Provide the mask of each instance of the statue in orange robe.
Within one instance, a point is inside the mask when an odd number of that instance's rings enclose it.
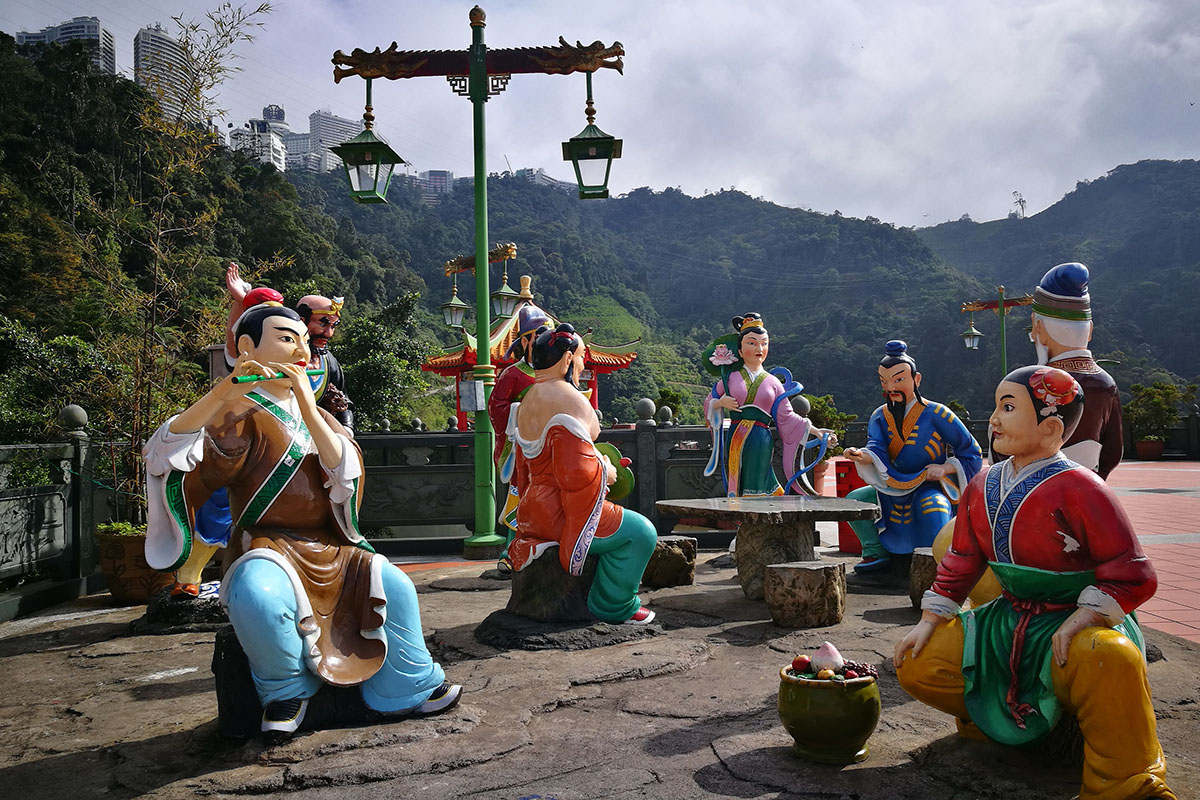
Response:
[[[520,497],[517,514],[517,536],[508,550],[515,570],[520,571],[555,544],[562,569],[573,575],[581,575],[588,555],[599,556],[596,571],[588,597],[588,608],[599,620],[646,625],[654,618],[653,612],[642,607],[637,591],[657,538],[654,526],[646,517],[606,500],[607,489],[616,479],[616,468],[593,445],[600,429],[594,411],[573,382],[583,367],[583,342],[571,325],[563,323],[553,330],[544,330],[533,340],[532,351],[535,381],[511,418],[508,434],[517,448],[514,480]]]

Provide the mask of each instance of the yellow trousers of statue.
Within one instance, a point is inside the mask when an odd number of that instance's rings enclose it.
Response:
[[[1070,644],[1066,666],[1052,665],[1052,680],[1055,694],[1065,710],[1077,718],[1084,740],[1084,764],[1079,800],[1145,800],[1149,798],[1177,798],[1165,784],[1165,762],[1156,732],[1156,724],[1143,656],[1135,644],[1115,630],[1094,626],[1078,633]],[[961,668],[964,638],[961,622],[957,617],[938,627],[917,659],[909,653],[896,671],[901,686],[917,700],[958,718],[961,727],[970,721],[964,698],[964,681]]]

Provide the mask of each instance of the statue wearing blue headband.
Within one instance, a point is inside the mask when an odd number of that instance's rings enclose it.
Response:
[[[893,554],[909,554],[916,547],[928,547],[952,515],[952,505],[982,465],[981,449],[971,433],[947,406],[920,397],[921,375],[903,340],[888,341],[877,371],[885,403],[873,412],[868,424],[868,442],[866,448],[847,448],[843,454],[857,464],[859,475],[869,485],[848,494],[850,498],[875,503],[877,493],[882,515],[877,523],[862,521],[851,524],[863,545],[863,560],[854,567],[859,574],[886,569]]]

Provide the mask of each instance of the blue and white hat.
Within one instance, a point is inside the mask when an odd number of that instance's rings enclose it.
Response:
[[[1086,321],[1092,318],[1088,288],[1089,274],[1088,268],[1084,264],[1076,262],[1069,262],[1055,266],[1044,275],[1034,293],[1033,311],[1047,317],[1072,321]]]

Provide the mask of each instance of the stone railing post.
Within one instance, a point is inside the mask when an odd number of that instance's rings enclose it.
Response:
[[[86,579],[95,569],[98,554],[95,542],[93,513],[95,484],[92,479],[94,468],[94,455],[86,429],[88,418],[86,411],[78,405],[72,404],[63,408],[58,415],[58,423],[63,433],[68,439],[72,448],[71,456],[66,462],[70,473],[63,478],[70,489],[65,511],[67,515],[66,525],[72,551],[70,579]]]
[[[635,508],[653,522],[657,522],[658,514],[656,503],[658,498],[657,475],[657,452],[656,441],[657,425],[654,419],[656,408],[655,402],[648,398],[642,398],[634,405],[638,420],[635,426],[635,453],[637,502]]]

